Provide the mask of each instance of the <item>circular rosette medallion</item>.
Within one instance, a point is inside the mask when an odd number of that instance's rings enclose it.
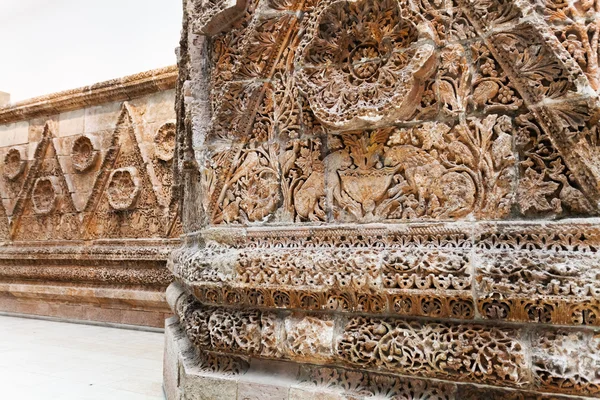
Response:
[[[176,124],[173,122],[167,122],[158,129],[156,134],[154,138],[154,142],[155,150],[156,157],[163,161],[167,162],[173,159],[175,150],[176,132]]]
[[[74,142],[71,151],[71,156],[74,169],[78,172],[84,172],[90,168],[95,162],[98,156],[98,152],[95,148],[94,144],[91,138],[84,135],[77,138]]]
[[[52,212],[55,208],[58,195],[60,192],[60,187],[58,184],[56,177],[42,177],[44,178],[39,178],[35,181],[32,193],[32,200],[34,212],[39,215],[46,215]]]
[[[136,168],[121,168],[115,170],[110,174],[107,192],[108,200],[111,207],[116,210],[127,210],[132,208],[136,202],[140,192],[140,180]]]
[[[356,1],[327,2],[307,32],[308,39],[299,53],[299,86],[306,95],[316,117],[323,123],[333,128],[348,130],[381,124],[387,124],[411,117],[420,101],[423,86],[422,82],[434,72],[436,60],[434,54],[433,31],[410,10],[401,9],[396,0],[360,0]]]
[[[21,152],[15,148],[11,148],[7,153],[4,160],[4,174],[6,178],[10,180],[14,180],[18,178],[24,171],[26,163],[22,156]]]

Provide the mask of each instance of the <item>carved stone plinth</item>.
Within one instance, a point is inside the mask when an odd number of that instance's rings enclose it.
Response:
[[[483,399],[563,399],[600,397],[600,226],[598,217],[600,194],[598,31],[597,4],[509,0],[474,1],[350,0],[264,0],[233,2],[186,0],[177,101],[177,176],[182,194],[183,245],[172,253],[167,265],[176,278],[166,295],[176,317],[167,322],[165,384],[168,399]]]

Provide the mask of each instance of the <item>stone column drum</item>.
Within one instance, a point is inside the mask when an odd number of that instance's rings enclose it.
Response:
[[[168,266],[175,278],[166,295],[175,316],[166,323],[165,389],[168,400],[225,399],[563,399],[600,398],[600,227],[597,213],[600,196],[598,25],[597,3],[506,0],[210,0],[185,0],[179,67],[175,189],[182,192],[183,245],[171,254]]]

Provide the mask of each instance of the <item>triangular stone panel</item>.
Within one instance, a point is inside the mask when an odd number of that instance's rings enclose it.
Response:
[[[84,212],[85,216],[84,225],[86,239],[131,238],[149,238],[162,236],[165,229],[162,209],[157,196],[136,136],[135,112],[126,102],[122,108],[115,131],[112,145],[103,162],[100,173]]]
[[[78,238],[80,233],[80,219],[69,192],[53,141],[53,127],[50,122],[45,125],[42,139],[36,148],[34,161],[24,183],[23,188],[14,208],[11,232],[12,240],[17,241],[69,240]]]

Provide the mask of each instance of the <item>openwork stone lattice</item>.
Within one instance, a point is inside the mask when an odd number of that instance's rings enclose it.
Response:
[[[167,293],[185,339],[201,362],[179,353],[180,359],[206,370],[255,376],[257,359],[282,362],[305,371],[281,398],[321,398],[335,392],[334,398],[562,399],[571,396],[600,397],[597,332],[600,322],[600,294],[598,279],[600,172],[597,124],[600,113],[598,57],[598,6],[592,3],[503,0],[479,1],[348,0],[260,0],[240,2],[187,0],[181,51],[176,149],[183,195],[185,241],[167,263],[176,280]],[[194,389],[210,397],[209,388],[175,381],[172,399]]]

